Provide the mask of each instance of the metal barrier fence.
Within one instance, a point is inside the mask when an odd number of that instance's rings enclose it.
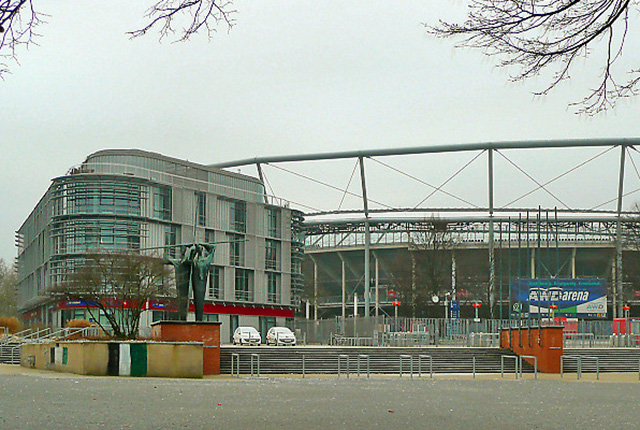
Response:
[[[308,344],[327,344],[341,346],[397,346],[401,347],[420,346],[444,346],[499,347],[499,333],[501,328],[520,328],[557,325],[556,321],[545,319],[485,319],[478,321],[471,319],[415,318],[397,318],[382,317],[349,317],[344,320],[340,317],[322,320],[313,320],[297,319],[294,324],[299,339],[305,339]],[[613,335],[613,321],[601,320],[577,320],[565,322],[564,346],[568,348],[627,347],[640,347],[640,334]]]

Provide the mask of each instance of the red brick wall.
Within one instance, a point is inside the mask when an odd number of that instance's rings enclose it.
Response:
[[[220,374],[220,324],[211,322],[190,322],[168,321],[161,321],[152,325],[152,336],[154,340],[172,342],[203,342],[204,346],[203,351],[203,375]]]
[[[500,336],[500,347],[510,349],[518,355],[529,355],[537,357],[539,371],[545,373],[560,373],[560,358],[563,353],[563,326],[556,326],[552,327],[548,327],[525,329],[502,329]],[[533,365],[533,359],[523,359]]]

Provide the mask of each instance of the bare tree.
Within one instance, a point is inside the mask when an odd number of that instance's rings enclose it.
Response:
[[[449,229],[447,223],[433,218],[430,224],[423,230],[411,233],[409,247],[409,258],[404,258],[395,262],[392,271],[397,274],[394,278],[397,283],[402,298],[401,312],[415,317],[422,313],[431,302],[432,296],[445,294],[451,290],[451,253],[456,245],[453,232]]]
[[[83,302],[92,319],[106,332],[112,331],[114,338],[133,339],[137,336],[141,314],[148,301],[169,296],[172,292],[167,285],[169,272],[162,259],[131,253],[97,253],[87,255],[84,264],[64,282],[52,288],[51,295],[64,300],[78,300]],[[104,326],[99,315],[103,314],[110,326]]]
[[[16,276],[14,268],[10,265],[5,263],[4,259],[0,259],[0,316],[17,316],[17,299]]]
[[[185,41],[197,33],[204,32],[210,38],[219,25],[225,25],[228,31],[234,24],[234,17],[233,0],[154,0],[146,15],[148,22],[142,28],[127,33],[134,37],[142,36],[153,30],[158,30],[161,38],[172,38],[176,41]],[[0,0],[0,59],[17,61],[16,53],[19,47],[27,47],[31,44],[36,44],[36,40],[39,35],[35,29],[42,23],[44,15],[36,11],[34,3],[38,0]],[[6,63],[0,62],[0,77],[9,70]]]
[[[579,113],[594,114],[613,108],[617,100],[637,94],[640,77],[640,69],[614,71],[614,65],[620,59],[627,34],[631,9],[638,6],[638,0],[470,0],[467,20],[461,24],[441,21],[438,26],[425,25],[432,34],[441,37],[460,37],[463,41],[457,46],[479,48],[490,56],[497,56],[501,67],[515,66],[518,72],[512,75],[512,80],[519,81],[533,77],[549,71],[548,82],[543,89],[533,94],[545,95],[563,81],[570,78],[571,67],[577,58],[592,55],[598,47],[602,56],[598,82],[581,101],[569,104],[576,107]],[[629,72],[620,82],[619,76]]]

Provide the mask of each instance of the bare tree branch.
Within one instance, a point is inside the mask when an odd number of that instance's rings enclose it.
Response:
[[[232,9],[232,0],[160,0],[149,9],[147,16],[150,21],[145,27],[128,33],[133,37],[143,36],[149,31],[155,28],[159,28],[160,38],[176,35],[176,41],[185,41],[202,30],[204,30],[209,38],[215,33],[218,25],[223,24],[230,30],[235,23],[233,16],[236,11]],[[181,30],[176,30],[176,25],[182,25]]]
[[[196,34],[203,32],[210,38],[220,25],[225,25],[228,31],[233,27],[235,11],[232,0],[155,0],[145,17],[150,21],[142,28],[128,33],[133,37],[143,36],[152,30],[158,30],[161,39],[175,35],[175,41],[186,41]],[[36,31],[37,27],[43,23],[42,19],[45,15],[36,11],[34,7],[35,0],[0,0],[0,78],[10,70],[7,61],[18,62],[17,54],[20,47],[28,48],[32,44],[37,44],[36,39],[40,36]]]
[[[37,26],[41,24],[41,15],[35,11],[32,0],[0,0],[0,78],[9,71],[8,65],[2,59],[18,62],[16,55],[18,48],[22,46],[26,48],[32,44],[36,44],[35,40],[39,35],[36,31]]]
[[[624,83],[617,82],[614,78],[613,66],[621,56],[628,29],[630,7],[638,5],[638,0],[470,0],[468,19],[462,24],[443,22],[436,26],[425,25],[430,33],[438,37],[461,37],[461,42],[456,46],[479,48],[487,55],[499,57],[498,67],[514,66],[519,70],[511,77],[514,82],[541,75],[549,69],[552,75],[547,86],[533,94],[544,95],[570,77],[569,70],[577,58],[593,55],[590,49],[604,43],[604,53],[598,86],[592,88],[584,99],[570,105],[576,107],[577,113],[596,114],[614,107],[619,99],[637,95],[640,70],[631,70]],[[618,29],[622,30],[619,37],[613,37]]]

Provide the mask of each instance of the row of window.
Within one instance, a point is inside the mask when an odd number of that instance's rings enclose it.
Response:
[[[253,270],[236,268],[234,279],[234,299],[237,301],[245,301],[249,302],[254,301],[254,274]],[[224,268],[219,266],[214,266],[210,272],[206,296],[208,299],[217,300],[224,300],[223,276]],[[280,274],[273,272],[267,272],[267,302],[272,303],[280,303]]]
[[[54,192],[53,216],[81,213],[90,213],[130,215],[141,215],[142,201],[146,199],[146,195],[140,185],[135,183],[114,181],[103,182],[74,180],[76,181],[58,185]],[[162,220],[172,221],[172,190],[171,186],[155,185],[152,189],[152,217]],[[246,233],[247,225],[247,207],[246,202],[238,200],[230,200],[229,229],[241,233]],[[270,237],[280,237],[280,212],[279,208],[266,207],[265,214],[266,235]],[[203,192],[195,192],[195,224],[202,226],[207,226],[207,194]]]

